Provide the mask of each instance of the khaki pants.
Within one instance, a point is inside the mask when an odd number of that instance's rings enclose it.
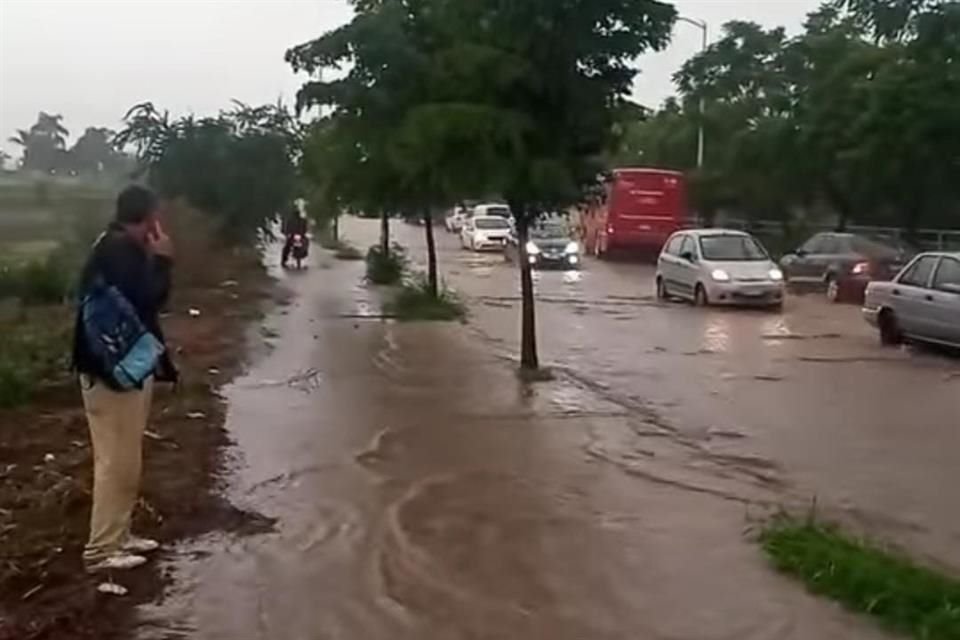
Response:
[[[84,552],[84,560],[89,563],[99,561],[120,550],[129,533],[132,515],[140,488],[143,437],[150,411],[153,383],[152,377],[145,382],[142,389],[123,392],[114,391],[102,383],[91,380],[88,376],[81,376],[82,395],[90,432],[94,458],[94,484],[89,541]]]

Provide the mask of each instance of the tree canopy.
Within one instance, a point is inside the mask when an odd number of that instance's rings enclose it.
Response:
[[[960,188],[956,180],[960,159],[960,2],[928,0],[831,0],[809,16],[803,33],[789,39],[781,28],[767,30],[755,24],[737,21],[726,24],[719,40],[687,62],[675,76],[679,94],[652,117],[634,126],[628,153],[636,161],[690,171],[697,208],[706,218],[719,207],[728,207],[752,218],[787,219],[793,210],[809,211],[818,203],[837,219],[840,227],[850,221],[917,228],[921,226],[960,226]],[[699,99],[707,104],[703,122],[708,143],[704,170],[695,171],[693,135],[700,122]]]
[[[635,59],[645,51],[666,46],[675,16],[673,6],[654,0],[564,0],[477,0],[467,3],[456,0],[356,0],[356,15],[349,24],[288,51],[287,58],[294,68],[315,74],[299,93],[299,106],[325,108],[308,155],[318,159],[314,166],[333,175],[347,175],[346,182],[326,181],[343,201],[382,208],[421,208],[493,193],[501,194],[512,206],[522,246],[528,226],[539,214],[580,201],[584,189],[595,184],[619,127],[636,72]],[[524,307],[522,363],[527,367],[537,367],[531,272],[525,259],[520,261]]]
[[[297,121],[282,105],[248,106],[240,103],[216,116],[197,118],[191,114],[172,121],[167,112],[161,112],[151,103],[143,103],[132,108],[125,117],[126,126],[117,136],[115,142],[119,147],[133,147],[150,184],[167,197],[182,197],[197,207],[221,217],[224,236],[234,240],[247,239],[268,225],[280,210],[292,202],[297,186],[296,162],[300,153],[301,132]]]

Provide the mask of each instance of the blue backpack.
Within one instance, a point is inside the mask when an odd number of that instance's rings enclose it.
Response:
[[[164,345],[150,332],[145,328],[133,306],[115,286],[108,285],[99,276],[94,281],[81,300],[81,320],[85,339],[90,352],[99,364],[100,371],[120,390],[129,390],[140,387],[145,380],[152,375],[165,349]]]

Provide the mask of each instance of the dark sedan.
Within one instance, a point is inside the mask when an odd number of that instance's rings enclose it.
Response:
[[[565,224],[548,222],[536,226],[530,229],[530,236],[526,249],[529,262],[535,268],[579,269],[581,262],[580,245],[571,239],[571,233]],[[518,261],[520,253],[518,243],[515,233],[511,235],[504,248],[505,258],[509,261]]]
[[[913,253],[907,249],[855,234],[845,233],[821,233],[814,236],[795,251],[784,256],[781,262],[781,267],[788,284],[795,286],[807,285],[822,288],[831,302],[847,301],[861,304],[868,282],[891,280],[912,257]]]

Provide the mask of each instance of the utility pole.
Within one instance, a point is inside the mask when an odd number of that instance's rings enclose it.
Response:
[[[702,168],[704,163],[704,152],[705,148],[704,131],[705,101],[702,95],[699,101],[699,109],[700,119],[698,131],[697,164],[697,168]],[[678,20],[692,25],[700,29],[702,33],[702,51],[705,52],[708,46],[708,25],[705,21],[678,15]]]

